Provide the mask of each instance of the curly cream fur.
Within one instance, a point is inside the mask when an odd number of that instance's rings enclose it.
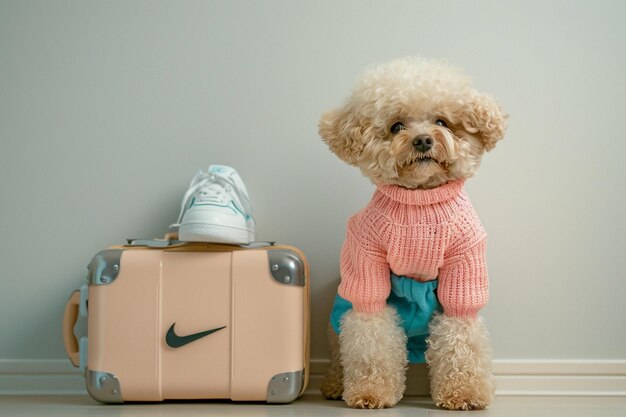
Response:
[[[495,390],[491,366],[491,352],[488,332],[482,318],[475,319],[471,318],[450,317],[443,315],[436,315],[430,325],[430,334],[426,356],[430,369],[431,394],[436,404],[441,407],[452,410],[474,410],[483,409],[491,403]]]
[[[404,58],[368,69],[359,79],[351,95],[342,107],[324,113],[319,124],[319,132],[332,151],[343,160],[360,168],[363,174],[375,183],[396,184],[409,188],[432,188],[449,181],[472,176],[479,166],[482,155],[486,150],[491,150],[502,137],[506,128],[506,116],[492,97],[477,91],[471,86],[471,79],[459,70],[437,61],[420,58]],[[412,145],[413,138],[421,134],[428,134],[435,140],[435,146],[425,154],[418,153]],[[398,121],[403,123],[406,129],[396,135],[390,132],[391,126]],[[448,126],[443,128],[435,123],[437,119],[444,119]],[[433,162],[425,163],[417,161],[423,157],[432,158]]]
[[[400,325],[400,320],[395,310],[391,307],[386,307],[383,311],[376,313],[364,313],[351,310],[344,315],[341,323],[340,344],[340,358],[343,371],[343,399],[350,406],[356,408],[381,408],[392,407],[402,398],[405,388],[406,371],[408,364],[406,345],[407,339],[405,334]]]

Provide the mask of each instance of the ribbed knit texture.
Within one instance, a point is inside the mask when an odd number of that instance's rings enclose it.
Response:
[[[391,185],[379,185],[370,203],[348,220],[347,233],[341,256],[341,281],[339,295],[352,303],[355,310],[365,312],[380,312],[384,307],[391,290],[390,271],[399,276],[406,276],[422,281],[439,279],[437,294],[445,314],[452,316],[474,317],[488,300],[488,282],[485,258],[486,234],[463,187],[464,181],[457,180],[429,190],[411,190]]]

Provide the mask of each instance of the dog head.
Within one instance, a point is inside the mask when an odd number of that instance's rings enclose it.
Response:
[[[351,95],[342,107],[324,113],[319,124],[320,135],[338,157],[348,163],[357,167],[376,184],[396,184],[406,188],[433,188],[452,180],[468,178],[476,172],[484,152],[493,149],[505,132],[507,117],[493,98],[472,88],[471,79],[460,71],[437,61],[418,58],[406,58],[368,69],[359,79]]]

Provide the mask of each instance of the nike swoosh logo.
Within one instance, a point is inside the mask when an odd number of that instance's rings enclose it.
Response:
[[[211,329],[206,331],[184,336],[180,336],[176,334],[174,329],[175,323],[169,328],[165,339],[167,345],[173,348],[178,348],[204,337],[223,329],[227,326]]]

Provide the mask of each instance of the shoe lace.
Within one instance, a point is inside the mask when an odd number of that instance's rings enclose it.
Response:
[[[203,201],[212,202],[220,204],[226,203],[228,197],[234,191],[238,198],[241,205],[243,205],[243,209],[247,216],[251,216],[251,207],[247,195],[241,190],[237,186],[231,177],[214,173],[206,173],[200,170],[193,179],[190,186],[186,192],[183,198],[178,218],[177,223],[170,225],[171,228],[179,226],[191,198],[199,191]]]

